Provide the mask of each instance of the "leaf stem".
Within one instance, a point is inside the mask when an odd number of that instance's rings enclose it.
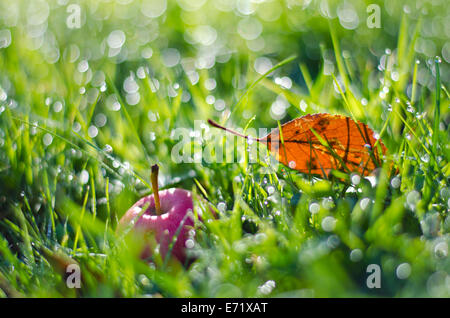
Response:
[[[213,127],[221,129],[238,136],[246,139],[250,139],[258,141],[258,142],[261,141],[260,138],[255,138],[248,135],[245,135],[238,132],[229,128],[227,128],[210,119],[208,119],[208,123]]]

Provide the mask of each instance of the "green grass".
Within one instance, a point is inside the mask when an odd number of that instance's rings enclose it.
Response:
[[[434,5],[425,0],[418,9],[404,0],[388,6],[381,2],[381,29],[370,29],[365,25],[367,5],[375,1],[350,1],[360,20],[357,29],[345,29],[335,15],[328,19],[322,16],[319,1],[304,7],[273,1],[256,5],[251,17],[260,20],[265,48],[251,51],[257,40],[244,40],[236,30],[244,16],[243,12],[218,10],[210,0],[196,11],[182,9],[184,1],[168,1],[166,13],[155,19],[144,17],[138,1],[125,5],[113,2],[97,5],[95,1],[80,1],[84,21],[80,29],[68,29],[66,6],[51,0],[47,18],[46,6],[0,0],[0,41],[8,29],[12,42],[0,50],[0,297],[148,297],[449,297],[450,264],[448,254],[450,224],[449,73],[448,59],[434,57],[448,54],[448,34],[438,25],[445,20],[445,3]],[[177,140],[171,135],[175,128],[194,129],[194,121],[212,118],[233,128],[274,128],[294,117],[317,112],[344,114],[366,123],[377,132],[389,150],[384,164],[371,179],[337,172],[331,180],[324,180],[281,166],[268,166],[265,162],[252,163],[243,139],[227,150],[243,157],[233,163],[210,162],[176,163],[170,155]],[[196,212],[208,209],[205,200],[215,207],[218,218],[207,217],[201,222],[197,220],[195,246],[189,251],[197,260],[185,266],[156,253],[150,263],[139,258],[141,242],[115,234],[118,220],[137,199],[150,193],[150,166],[159,163],[162,188],[179,187],[193,191]],[[215,27],[218,45],[207,48],[192,41],[194,22]],[[113,30],[122,30],[127,38],[120,54],[108,58],[107,38]],[[66,266],[78,263],[83,277],[81,290],[66,287]],[[381,289],[369,289],[366,284],[368,264],[381,266]],[[206,145],[226,143],[217,130],[216,141],[194,140],[183,149],[203,149]],[[133,106],[123,82],[139,87],[140,102]],[[172,68],[167,61],[168,48],[176,48],[183,60]],[[274,116],[272,103],[278,98],[288,105],[283,116]],[[209,62],[201,54],[209,53],[217,48],[216,61],[210,68],[197,67]],[[253,65],[263,57],[271,60],[269,67],[258,74]],[[287,89],[278,83],[283,76],[289,77],[293,85]],[[139,54],[149,48],[153,49],[150,59]],[[330,3],[330,12],[337,12],[339,4]],[[225,108],[219,107],[218,99],[225,101]],[[201,41],[209,35],[199,31]],[[131,71],[136,82],[128,82]],[[399,173],[392,175],[392,163]]]

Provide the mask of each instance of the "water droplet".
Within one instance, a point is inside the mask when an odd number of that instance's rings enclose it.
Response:
[[[430,161],[430,157],[428,153],[427,153],[425,154],[421,157],[421,160],[426,163],[428,163]]]
[[[214,107],[217,111],[221,111],[225,109],[226,105],[224,100],[222,99],[217,99],[215,103],[214,102]]]
[[[215,102],[215,97],[212,95],[208,95],[206,98],[206,103],[210,105],[214,104]]]
[[[110,48],[114,49],[118,49],[122,47],[126,40],[126,36],[124,32],[121,30],[115,30],[110,33],[107,39],[107,43]]]
[[[403,263],[399,265],[396,270],[396,276],[400,279],[405,279],[409,277],[411,273],[411,265],[408,263]]]
[[[208,78],[204,83],[205,88],[210,91],[215,89],[217,84],[215,79],[211,78]]]
[[[47,133],[43,136],[43,142],[45,146],[49,146],[52,142],[53,140],[53,136],[51,134]]]
[[[358,262],[362,260],[363,256],[363,252],[359,249],[353,249],[350,254],[350,260],[353,262]]]
[[[167,67],[173,67],[177,65],[180,61],[181,57],[180,53],[177,49],[173,48],[167,48],[162,51],[162,58],[163,64]]]
[[[400,187],[401,183],[401,179],[397,176],[396,175],[393,179],[392,177],[391,183],[390,183],[393,188],[396,189]]]
[[[301,100],[299,105],[301,110],[304,112],[306,112],[306,110],[308,106],[306,102],[302,99],[303,100]]]
[[[218,210],[223,213],[224,212],[225,212],[227,207],[225,202],[220,202],[217,206]]]
[[[113,150],[112,146],[108,144],[106,144],[103,150],[108,153],[111,153]]]
[[[407,194],[407,198],[406,199],[407,203],[410,207],[410,208],[414,210],[416,205],[421,198],[421,196],[419,192],[415,190],[413,190]]]
[[[357,174],[352,174],[351,177],[351,181],[353,185],[358,185],[360,183],[361,177]]]
[[[314,202],[309,205],[309,210],[311,214],[315,214],[319,212],[320,208],[320,205],[316,202]]]
[[[89,180],[89,174],[86,170],[82,170],[80,174],[79,179],[81,184],[86,184]]]
[[[87,60],[83,60],[78,63],[77,69],[80,73],[84,73],[85,72],[89,69],[89,64]]]
[[[60,112],[63,108],[63,104],[59,101],[56,101],[53,105],[53,109],[56,113]]]
[[[362,210],[365,210],[368,206],[370,202],[370,198],[363,198],[360,202],[360,206]]]
[[[258,291],[262,294],[267,295],[271,293],[276,286],[276,285],[275,281],[271,280],[268,281],[263,284],[264,285],[258,286]]]
[[[324,218],[321,223],[322,229],[327,232],[332,232],[334,229],[336,224],[336,220],[335,218],[331,216],[328,216]]]
[[[186,248],[191,249],[195,246],[195,241],[192,239],[187,239],[185,242],[185,244]]]
[[[438,243],[437,243],[434,248],[434,252],[436,257],[441,258],[446,258],[448,255],[448,246],[447,242],[443,241]]]
[[[89,137],[94,138],[98,135],[98,128],[96,126],[92,125],[88,128],[88,133]]]

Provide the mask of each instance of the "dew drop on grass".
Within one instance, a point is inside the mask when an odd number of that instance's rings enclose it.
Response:
[[[370,202],[370,198],[363,198],[360,202],[360,206],[362,210],[365,210],[368,206]]]
[[[140,276],[139,274],[139,280],[142,285],[146,287],[152,286],[151,285],[151,283],[149,279],[146,275],[141,274]]]
[[[206,98],[206,103],[210,105],[214,104],[215,102],[215,97],[212,95],[208,95]]]
[[[108,153],[112,153],[113,149],[111,145],[107,144],[106,144],[103,150]]]
[[[88,128],[88,133],[89,137],[94,138],[98,135],[98,128],[96,126],[92,125]]]
[[[43,136],[43,142],[46,147],[50,145],[51,144],[53,140],[53,136],[51,134],[47,133]]]
[[[258,291],[262,294],[267,295],[271,293],[276,286],[276,285],[275,281],[271,280],[268,281],[263,284],[264,285],[258,286]]]
[[[400,279],[405,279],[409,277],[411,273],[411,265],[408,263],[401,263],[396,269],[396,276]]]
[[[120,166],[120,162],[118,160],[114,160],[112,164],[115,169],[116,167],[116,169]]]
[[[186,248],[191,249],[195,246],[195,243],[193,239],[187,239],[185,243]]]
[[[319,212],[320,208],[320,205],[316,202],[314,202],[309,205],[309,210],[311,214],[315,214]]]
[[[227,207],[225,202],[220,202],[217,206],[218,210],[223,213],[224,212],[225,212]]]
[[[217,84],[215,79],[211,78],[210,78],[206,80],[205,81],[204,85],[206,89],[210,91],[215,89]]]
[[[414,210],[418,201],[421,199],[421,196],[419,192],[415,190],[412,191],[407,194],[407,195],[406,199],[407,203],[412,210]]]
[[[275,192],[275,188],[273,186],[269,186],[267,189],[268,194],[270,195],[274,193]]]
[[[107,122],[107,117],[102,113],[100,113],[96,115],[94,121],[96,126],[99,127],[103,127],[105,126]]]
[[[325,209],[329,210],[333,208],[334,207],[334,203],[332,198],[331,197],[325,198],[323,198],[322,203],[322,207]]]
[[[304,112],[306,112],[308,106],[306,102],[302,99],[300,102],[299,107],[300,105],[300,109]]]
[[[341,241],[337,235],[330,235],[327,240],[327,247],[334,249],[338,247]]]
[[[126,36],[124,32],[121,30],[114,30],[109,34],[107,39],[107,43],[110,48],[117,49],[122,47],[126,40]]]
[[[89,180],[89,174],[86,170],[82,170],[80,174],[79,179],[81,184],[87,184],[87,183]]]
[[[441,241],[435,245],[434,250],[435,256],[438,258],[446,258],[448,255],[448,246],[447,242],[443,241]]]
[[[400,187],[401,183],[401,179],[397,176],[395,176],[395,177],[391,179],[391,183],[390,183],[392,187],[392,188],[396,189]]]
[[[63,109],[63,105],[60,101],[56,101],[53,105],[53,108],[54,112],[58,113]]]
[[[336,220],[335,218],[331,216],[328,216],[324,218],[321,223],[322,229],[327,232],[332,232],[334,229],[336,224]]]
[[[226,105],[225,101],[222,99],[217,99],[215,103],[214,102],[214,107],[217,111],[221,111],[225,109]]]
[[[421,157],[421,160],[426,163],[428,163],[430,161],[430,157],[428,153],[427,153],[425,154]]]
[[[261,75],[262,75],[268,71],[273,67],[273,65],[270,59],[266,57],[260,57],[255,60],[254,67],[255,71]]]
[[[77,69],[80,73],[84,73],[85,72],[89,69],[89,64],[87,60],[83,60],[78,63]]]
[[[442,296],[447,294],[448,292],[448,286],[450,283],[450,277],[447,273],[446,271],[440,270],[438,271],[437,271],[431,275],[429,277],[426,284],[427,286],[427,290],[430,296],[435,297],[442,297]]]
[[[291,169],[295,169],[296,165],[296,162],[295,161],[291,161],[289,162],[289,166]]]
[[[136,71],[136,75],[139,79],[143,79],[145,78],[147,73],[146,70],[143,66],[140,66]]]
[[[363,257],[363,253],[362,250],[357,248],[358,249],[353,249],[350,254],[350,260],[353,262],[357,262],[361,261]]]
[[[361,177],[357,174],[352,174],[351,179],[352,184],[354,185],[358,185],[360,183]]]
[[[440,190],[440,195],[445,199],[449,198],[450,196],[450,188],[446,187],[445,189],[445,187]]]

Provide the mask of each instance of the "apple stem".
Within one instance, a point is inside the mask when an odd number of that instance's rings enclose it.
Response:
[[[151,182],[154,196],[155,204],[155,210],[157,215],[160,215],[161,213],[160,200],[159,196],[158,179],[159,166],[156,164],[151,167]]]
[[[210,119],[208,119],[208,123],[213,127],[221,129],[238,136],[247,139],[252,139],[258,141],[258,142],[261,141],[260,138],[256,138],[246,135],[240,133],[236,131],[226,127],[222,126],[214,121]]]

